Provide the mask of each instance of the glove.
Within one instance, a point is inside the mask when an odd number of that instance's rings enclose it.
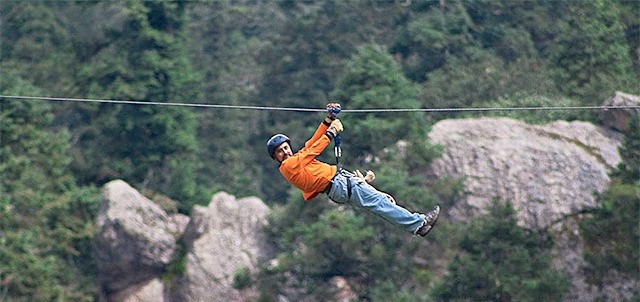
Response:
[[[355,176],[364,180],[368,183],[370,183],[375,179],[375,175],[373,171],[370,171],[370,170],[366,172],[366,176],[362,174],[359,170],[357,170],[352,173],[355,175]]]
[[[328,103],[327,105],[327,109],[328,113],[327,117],[331,119],[331,120],[335,120],[340,112],[341,112],[341,108],[339,103]]]
[[[333,138],[335,138],[339,133],[343,131],[343,126],[340,120],[338,119],[337,119],[332,122],[331,123],[329,127],[326,131],[327,134]]]
[[[371,183],[374,179],[375,181],[375,175],[373,171],[369,170],[368,170],[365,175],[364,178],[367,183]]]

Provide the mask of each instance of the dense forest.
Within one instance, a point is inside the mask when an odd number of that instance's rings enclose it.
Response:
[[[0,95],[311,108],[322,108],[328,101],[340,102],[345,109],[390,108],[458,108],[490,106],[598,106],[616,90],[640,95],[640,1],[499,1],[495,0],[383,1],[360,0],[340,1],[245,0],[233,1],[0,1]],[[418,266],[412,257],[397,256],[418,254],[425,245],[384,229],[390,227],[325,203],[308,203],[281,177],[266,151],[266,141],[274,132],[288,133],[295,148],[300,147],[323,118],[320,113],[123,105],[0,98],[0,301],[91,301],[100,296],[91,244],[102,184],[121,178],[154,199],[170,200],[162,204],[167,211],[188,213],[195,204],[207,204],[212,194],[221,190],[239,196],[258,196],[274,208],[270,231],[280,250],[281,270],[264,270],[250,281],[260,289],[262,301],[275,301],[282,292],[284,273],[296,276],[297,297],[326,297],[331,276],[348,276],[362,286],[355,289],[362,301],[422,301],[462,299],[506,301],[561,300],[568,287],[567,278],[550,264],[549,237],[518,227],[511,205],[496,203],[488,215],[464,225],[442,225],[429,251],[438,253],[446,260],[448,273],[434,272],[426,255]],[[406,112],[397,114],[347,113],[342,118],[345,125],[343,158],[348,167],[373,169],[381,176],[377,181],[412,208],[425,207],[457,196],[460,183],[428,180],[419,173],[439,152],[424,139],[431,125],[439,120],[480,114]],[[600,272],[612,269],[638,277],[638,216],[640,176],[640,128],[634,120],[620,150],[624,161],[612,174],[613,184],[600,198],[604,206],[580,224],[585,237],[603,247],[586,251],[592,279],[602,278]],[[536,124],[559,119],[601,122],[595,111],[553,111],[538,113],[507,113],[512,117]],[[413,150],[402,159],[380,151],[402,138]],[[503,249],[519,252],[497,260]],[[331,153],[322,158],[332,163]]]

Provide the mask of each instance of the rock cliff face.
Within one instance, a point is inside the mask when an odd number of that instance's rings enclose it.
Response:
[[[172,217],[168,215],[158,206],[143,196],[123,181],[117,180],[106,184],[103,191],[104,198],[98,215],[97,224],[98,232],[95,238],[95,253],[99,270],[99,277],[106,293],[113,293],[123,290],[134,284],[145,283],[151,279],[160,275],[166,265],[170,263],[176,250],[176,238],[183,232],[185,223],[184,217]]]
[[[187,227],[184,240],[186,249],[185,270],[184,277],[180,279],[175,301],[245,301],[246,296],[237,290],[233,289],[233,276],[240,269],[248,269],[254,273],[260,262],[270,259],[272,250],[263,229],[267,222],[267,215],[270,209],[258,198],[246,198],[237,200],[234,196],[224,193],[214,195],[208,207],[195,206],[191,215],[191,221]]]
[[[243,301],[255,298],[255,292],[235,290],[232,285],[234,274],[242,268],[254,272],[262,259],[269,258],[272,249],[263,231],[269,209],[262,201],[256,198],[238,199],[225,193],[215,194],[208,207],[195,206],[190,218],[184,215],[168,215],[158,206],[121,180],[116,180],[104,185],[104,197],[97,219],[98,232],[95,239],[95,252],[105,301],[145,302],[174,301]],[[184,272],[174,271],[176,267],[184,267]]]
[[[506,118],[482,118],[474,119],[444,120],[434,125],[429,135],[432,142],[444,146],[443,157],[435,160],[432,166],[432,173],[439,178],[447,176],[464,179],[464,196],[449,212],[457,219],[466,219],[477,214],[488,206],[495,197],[511,201],[518,212],[519,221],[527,228],[543,229],[566,217],[597,206],[594,193],[603,191],[609,183],[608,171],[621,160],[617,150],[620,143],[620,135],[585,122],[568,122],[560,121],[544,125],[532,125]]]
[[[621,143],[621,134],[589,123],[559,121],[543,125],[531,125],[505,118],[443,120],[434,125],[429,135],[432,143],[444,146],[443,156],[432,163],[430,174],[438,178],[447,177],[462,179],[464,183],[464,194],[447,210],[454,221],[469,219],[486,209],[494,198],[511,201],[516,209],[519,223],[528,229],[545,229],[554,239],[553,253],[555,266],[571,274],[573,287],[566,301],[592,301],[600,297],[610,301],[622,301],[628,299],[640,289],[639,280],[623,280],[611,275],[610,281],[599,288],[590,285],[586,282],[582,269],[586,263],[583,257],[583,246],[579,236],[578,221],[584,212],[599,206],[594,195],[606,189],[610,180],[608,174],[621,160],[617,150]]]

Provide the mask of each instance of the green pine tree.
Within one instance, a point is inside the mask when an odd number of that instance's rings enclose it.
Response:
[[[53,117],[49,104],[42,101],[0,99],[0,193],[0,300],[19,301],[90,301],[96,296],[95,267],[91,256],[92,250],[93,222],[100,198],[96,189],[78,187],[69,169],[71,159],[68,153],[70,137],[66,131],[52,130]],[[4,95],[36,93],[42,92],[14,74],[3,70],[0,74],[0,93]]]
[[[341,103],[345,109],[374,109],[397,108],[413,109],[420,108],[417,86],[404,76],[399,65],[384,48],[378,45],[365,45],[358,50],[351,60],[334,93],[334,100]],[[371,113],[345,116],[342,121],[346,128],[343,137],[349,143],[344,146],[345,151],[350,157],[361,159],[365,156],[375,154],[384,148],[392,146],[399,140],[424,140],[425,134],[428,129],[425,116],[421,113],[412,113],[388,115]]]
[[[612,271],[616,271],[625,275],[629,278],[637,280],[640,269],[640,224],[640,175],[640,118],[634,116],[629,122],[629,128],[619,150],[623,161],[612,175],[613,183],[598,199],[600,203],[600,207],[594,210],[591,216],[580,222],[580,229],[585,245],[585,258],[588,263],[586,269],[590,281],[594,284],[600,284],[604,277]]]
[[[68,15],[64,14],[64,10],[67,5],[61,2],[39,1],[2,1],[0,5],[0,13],[2,23],[0,45],[2,68],[11,70],[22,78],[42,88],[45,96],[54,96],[63,95],[71,86],[78,65],[76,59],[72,34],[66,27],[69,21]]]
[[[563,13],[565,17],[558,22],[558,30],[554,45],[549,47],[550,56],[553,64],[557,67],[557,77],[556,82],[559,88],[565,95],[577,98],[584,104],[599,104],[616,90],[632,91],[637,92],[637,74],[633,73],[630,48],[625,39],[625,34],[620,11],[621,7],[617,3],[601,0],[585,2],[556,2],[551,8]]]
[[[76,160],[79,174],[86,175],[86,181],[102,183],[114,178],[122,178],[140,187],[159,191],[182,202],[180,210],[188,210],[197,200],[206,201],[206,196],[199,196],[196,184],[196,174],[202,162],[198,157],[199,145],[196,135],[197,115],[190,109],[154,106],[106,105],[88,105],[80,113],[87,118],[80,122],[87,126],[84,131],[79,134],[81,138]],[[198,75],[192,71],[184,43],[183,29],[185,2],[127,1],[123,12],[125,19],[120,30],[108,32],[110,39],[107,46],[94,55],[90,63],[84,66],[77,84],[81,95],[95,98],[163,102],[196,102],[200,99]]]
[[[618,177],[622,183],[640,185],[640,117],[636,116],[631,116],[628,123],[628,128],[625,132],[625,136],[622,145],[619,149],[622,161],[618,166],[616,171],[613,174],[614,177]]]
[[[454,258],[449,267],[449,273],[433,291],[433,295],[437,300],[446,301],[456,300],[463,301],[560,301],[569,288],[569,282],[566,276],[552,267],[549,248],[551,243],[540,234],[523,228],[518,225],[514,210],[510,202],[504,203],[496,201],[489,209],[487,214],[478,218],[472,222],[459,244],[462,253]]]

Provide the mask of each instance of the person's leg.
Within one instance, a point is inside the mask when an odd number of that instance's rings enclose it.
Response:
[[[418,213],[413,213],[402,207],[396,204],[394,204],[382,193],[370,186],[364,185],[361,183],[355,183],[352,187],[352,194],[351,203],[357,206],[364,208],[370,212],[375,214],[385,219],[390,222],[403,228],[407,231],[413,234],[425,223],[425,215]]]
[[[334,183],[333,187],[329,193],[329,197],[333,200],[339,203],[349,203],[353,205],[367,210],[372,213],[381,217],[413,234],[425,223],[425,215],[418,213],[413,213],[402,207],[392,203],[385,195],[369,185],[364,184],[361,179],[347,175],[338,174],[334,179]],[[348,182],[351,186],[351,195],[349,198]]]

